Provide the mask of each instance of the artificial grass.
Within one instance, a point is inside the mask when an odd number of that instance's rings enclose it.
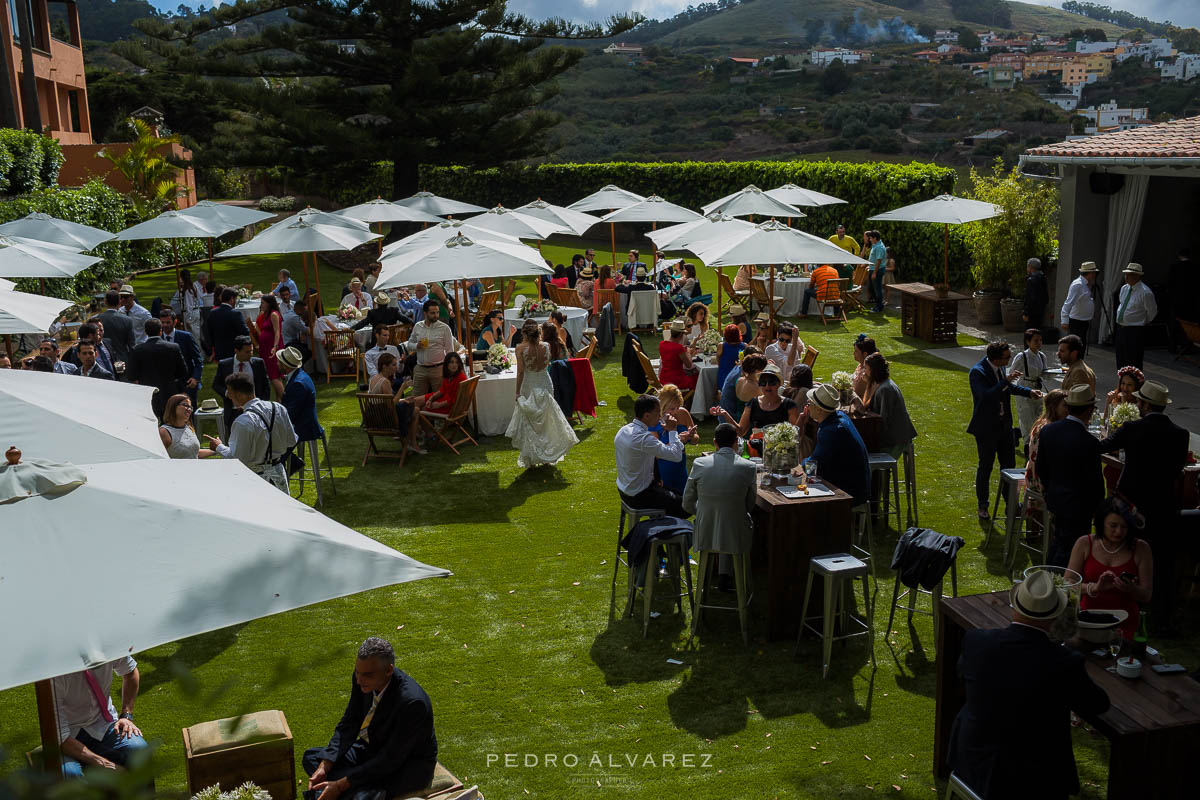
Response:
[[[687,647],[686,619],[672,614],[664,601],[644,640],[639,621],[609,618],[609,598],[618,510],[611,437],[630,417],[633,396],[620,376],[620,349],[593,362],[602,408],[576,429],[581,442],[558,467],[522,472],[507,438],[494,437],[456,457],[442,449],[408,459],[402,470],[389,460],[360,465],[364,445],[352,385],[318,383],[318,403],[337,477],[337,495],[326,494],[325,514],[413,557],[452,570],[455,576],[376,590],[174,643],[137,655],[143,677],[136,719],[150,737],[161,739],[159,791],[186,790],[180,728],[202,721],[270,707],[284,710],[295,737],[297,760],[307,746],[324,744],[344,708],[356,645],[369,634],[387,637],[396,646],[399,665],[420,681],[433,700],[442,762],[468,784],[478,783],[489,797],[740,797],[864,797],[882,793],[931,798],[935,644],[929,617],[915,617],[913,642],[905,625],[875,639],[876,672],[862,640],[835,649],[828,680],[820,678],[819,644],[810,639],[794,659],[794,642],[764,642],[762,620],[752,621],[752,646],[743,648],[734,614],[710,614],[699,640]],[[965,594],[1007,588],[998,535],[984,552],[973,496],[974,442],[965,432],[971,406],[965,371],[923,351],[927,345],[901,335],[896,317],[855,314],[847,327],[801,321],[800,336],[820,350],[817,377],[853,367],[851,345],[859,330],[874,336],[891,363],[917,428],[921,524],[968,541],[958,558],[959,592]],[[0,693],[8,771],[38,742],[32,686]],[[1085,797],[1102,797],[1108,744],[1078,729],[1074,733]],[[217,261],[219,279],[233,275],[262,289],[287,257]],[[881,581],[875,620],[879,630],[887,620],[892,575],[885,568],[898,533],[893,529],[874,538]],[[138,603],[120,592],[120,575],[97,585],[90,613],[104,613],[105,602]],[[1194,662],[1197,654],[1195,640],[1159,643],[1172,661]],[[138,280],[141,296],[166,295],[174,276],[164,273]],[[323,269],[323,291],[333,299],[347,276]],[[547,245],[546,257],[564,262],[580,245]],[[715,286],[710,271],[701,271],[705,289]],[[701,432],[709,440],[714,423],[708,419]]]

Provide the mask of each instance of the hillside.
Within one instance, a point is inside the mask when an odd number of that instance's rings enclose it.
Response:
[[[823,19],[827,23],[858,12],[860,22],[870,27],[876,20],[900,17],[914,26],[928,24],[941,28],[969,25],[979,30],[989,26],[974,23],[963,23],[954,19],[948,0],[919,0],[909,9],[870,0],[755,0],[708,17],[670,32],[661,40],[662,44],[686,47],[719,45],[747,47],[786,42],[795,43],[807,41],[805,23],[811,19]],[[1026,3],[1009,2],[1013,30],[1064,33],[1074,28],[1099,27],[1111,36],[1123,32],[1121,28],[1054,8]]]

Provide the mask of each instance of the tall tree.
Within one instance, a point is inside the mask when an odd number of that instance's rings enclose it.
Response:
[[[505,0],[242,0],[189,19],[145,19],[136,26],[147,38],[118,45],[120,54],[146,68],[201,75],[220,81],[232,105],[241,111],[222,126],[234,158],[251,167],[284,164],[304,170],[352,169],[380,159],[394,162],[393,193],[403,197],[417,189],[420,163],[490,165],[544,153],[558,116],[539,107],[557,92],[553,80],[585,55],[582,48],[546,43],[546,39],[570,40],[616,36],[641,22],[641,15],[612,17],[606,25],[582,25],[559,19],[538,21],[507,12]],[[228,36],[238,25],[286,8],[287,22],[266,26],[251,36]]]

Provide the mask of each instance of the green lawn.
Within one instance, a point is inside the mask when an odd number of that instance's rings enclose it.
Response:
[[[441,760],[467,783],[478,783],[491,798],[638,797],[865,797],[881,793],[930,799],[935,654],[930,620],[916,618],[916,649],[906,628],[876,639],[877,672],[862,641],[836,648],[829,678],[820,679],[819,646],[810,641],[794,659],[792,642],[765,643],[759,619],[749,649],[742,646],[734,615],[712,615],[699,643],[688,647],[684,620],[664,611],[644,640],[638,623],[608,617],[617,511],[611,438],[629,418],[633,397],[620,376],[620,349],[594,362],[599,395],[608,405],[577,429],[581,442],[558,467],[522,472],[507,439],[495,437],[457,457],[440,451],[408,459],[403,469],[382,460],[360,467],[363,448],[353,387],[344,381],[318,385],[318,401],[337,475],[337,496],[326,498],[326,514],[421,561],[453,570],[454,577],[377,590],[168,645],[138,655],[143,679],[137,722],[161,741],[159,790],[186,788],[180,728],[204,720],[270,707],[285,711],[295,737],[297,760],[305,747],[324,743],[344,707],[355,646],[368,635],[387,636],[396,646],[399,664],[424,686],[435,704]],[[874,336],[889,359],[918,429],[921,519],[926,526],[967,539],[959,558],[959,591],[971,594],[1010,586],[1000,560],[999,536],[985,553],[973,501],[974,445],[964,432],[971,404],[964,371],[922,351],[925,345],[900,334],[897,318],[856,315],[845,328],[801,322],[801,337],[819,348],[818,377],[852,367],[851,344],[859,330]],[[37,742],[37,723],[31,686],[0,693],[8,770]],[[1108,745],[1078,729],[1074,735],[1086,797],[1103,797]],[[263,286],[283,263],[301,275],[296,258],[218,261],[218,278]],[[1172,662],[1196,663],[1194,640],[1160,643]],[[143,299],[165,293],[173,278],[167,272],[137,281]],[[886,623],[891,577],[883,571],[876,625]],[[875,557],[886,564],[897,534],[876,535]],[[322,288],[332,298],[347,276],[325,269]],[[120,576],[111,576],[106,593],[117,603],[138,603],[120,592]],[[557,263],[580,249],[573,243],[545,251]],[[715,288],[711,272],[703,271],[704,289]],[[569,753],[580,762],[574,769],[561,765]],[[105,600],[97,598],[92,613],[104,613]],[[503,754],[516,754],[516,766],[506,766]]]

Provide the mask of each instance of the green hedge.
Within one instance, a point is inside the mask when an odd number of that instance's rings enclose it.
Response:
[[[0,194],[23,194],[56,185],[60,169],[65,158],[58,141],[30,130],[0,129]]]
[[[539,198],[554,204],[567,205],[611,183],[642,195],[657,194],[677,204],[696,209],[752,183],[766,190],[790,183],[845,199],[848,204],[806,209],[806,218],[792,222],[801,229],[822,236],[830,236],[841,222],[858,241],[865,229],[877,227],[897,258],[900,281],[941,281],[944,237],[941,225],[904,223],[869,223],[867,217],[952,191],[957,177],[952,169],[931,164],[851,163],[825,161],[785,161],[550,164],[479,169],[460,167],[421,167],[421,189],[490,208],[500,202],[512,208]],[[391,165],[382,161],[356,175],[354,187],[331,194],[340,203],[347,206],[378,196],[390,197]],[[967,251],[960,231],[950,229],[950,278],[953,286],[970,286]]]

